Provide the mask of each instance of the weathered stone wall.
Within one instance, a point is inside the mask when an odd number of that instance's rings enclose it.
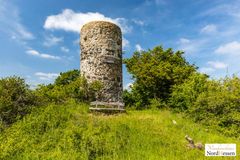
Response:
[[[81,69],[81,73],[90,81],[98,80],[102,82],[104,86],[103,90],[101,92],[101,97],[99,97],[98,101],[107,102],[122,102],[122,93],[123,89],[122,84],[122,38],[121,29],[116,25],[112,23],[103,21],[94,21],[84,25],[81,30],[80,42],[81,52],[81,61],[80,65]]]

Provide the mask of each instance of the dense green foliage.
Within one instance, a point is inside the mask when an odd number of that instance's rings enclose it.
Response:
[[[206,74],[194,73],[183,83],[179,85],[175,85],[172,90],[171,97],[170,95],[169,103],[170,107],[175,109],[175,111],[185,111],[191,108],[193,104],[196,100],[198,98],[199,94],[207,90],[208,83],[210,83],[208,76],[204,75]]]
[[[240,79],[237,77],[227,78],[220,80],[210,80],[206,78],[206,76],[199,74],[193,76],[188,80],[184,83],[174,88],[171,99],[171,106],[178,110],[184,111],[189,117],[193,118],[196,122],[200,122],[208,126],[216,129],[227,135],[231,136],[240,137]]]
[[[24,79],[17,77],[8,77],[6,78],[0,79],[0,121],[6,124],[10,124],[14,122],[19,118],[20,118],[29,112],[30,108],[30,106],[35,105],[37,104],[34,100],[35,98],[32,92],[31,90],[30,92],[29,86],[25,83]]]
[[[84,77],[80,76],[80,74],[79,70],[71,70],[69,71],[64,73],[60,73],[60,76],[56,78],[55,82],[52,84],[38,86],[40,87],[36,89],[35,93],[38,98],[43,104],[54,103],[60,104],[68,101],[69,100],[73,99],[79,102],[85,102],[92,101],[94,100],[97,93],[102,87],[101,83],[99,81],[95,81],[91,83],[88,83],[86,79]]]
[[[134,102],[134,105],[139,108],[143,108],[150,104],[150,99],[155,98],[162,100],[160,101],[165,101],[168,99],[171,92],[172,86],[181,84],[186,79],[194,72],[196,71],[196,67],[188,63],[183,56],[183,52],[178,51],[174,53],[171,49],[164,50],[162,47],[158,46],[153,49],[147,51],[135,52],[131,58],[125,59],[124,63],[125,63],[128,71],[132,76],[135,81],[132,88],[131,93],[133,95],[124,96],[127,104]]]
[[[46,105],[50,103],[61,104],[66,102],[70,100],[74,100],[78,102],[88,102],[94,100],[97,93],[101,90],[102,86],[101,82],[95,81],[89,84],[85,78],[80,76],[79,70],[72,70],[64,73],[61,73],[59,77],[58,76],[53,84],[45,85],[41,85],[35,90],[30,90],[28,85],[26,84],[24,79],[17,77],[10,77],[4,78],[0,80],[0,120],[5,124],[10,124],[21,118],[25,115],[30,112],[32,106],[37,106]]]
[[[225,137],[211,130],[206,131],[203,127],[183,118],[180,114],[173,114],[167,110],[145,111],[128,111],[128,114],[110,115],[112,116],[88,114],[88,105],[71,103],[64,105],[51,105],[44,107],[34,109],[32,113],[28,115],[22,120],[17,122],[0,134],[0,159],[19,160],[26,159],[53,159],[70,160],[98,159],[121,160],[130,159],[134,160],[143,159],[157,160],[155,159],[178,160],[190,160],[205,159],[204,150],[193,149],[189,150],[187,147],[187,142],[184,138],[186,134],[190,135],[196,142],[209,143],[235,143],[240,144],[236,139]],[[211,157],[211,159],[222,159],[222,157]],[[171,122],[174,120],[178,123],[176,125]],[[238,147],[237,154],[240,151]]]
[[[69,84],[74,81],[78,79],[80,76],[80,71],[75,69],[73,70],[71,70],[66,72],[62,72],[61,71],[60,76],[57,77],[55,81],[55,85],[61,86],[59,85],[65,85]]]

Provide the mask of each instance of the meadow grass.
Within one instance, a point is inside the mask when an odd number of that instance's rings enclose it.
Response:
[[[108,115],[89,113],[88,108],[89,106],[85,104],[79,104],[71,103],[66,105],[51,105],[35,109],[32,113],[3,131],[0,135],[0,159],[12,159],[16,160],[21,159],[59,159],[63,160],[80,159],[95,159],[148,160],[173,160],[218,159],[240,159],[240,156],[234,157],[204,157],[204,150],[192,149],[187,149],[187,142],[184,137],[188,135],[193,138],[195,142],[208,143],[237,143],[237,153],[240,154],[240,140],[233,138],[224,136],[220,133],[195,123],[179,114],[174,114],[167,110],[155,110],[133,111],[128,111],[124,114]],[[173,124],[173,119],[178,124]]]

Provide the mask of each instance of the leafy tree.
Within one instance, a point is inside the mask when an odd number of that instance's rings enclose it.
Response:
[[[25,80],[19,77],[13,76],[15,77],[9,77],[1,79],[0,80],[0,119],[6,124],[10,124],[16,121],[18,117],[20,118],[29,112],[30,108],[31,105],[35,105],[36,103],[34,100],[35,98],[32,93],[32,92],[29,88],[29,87],[25,82]]]
[[[99,93],[102,87],[102,85],[99,81],[95,81],[91,83],[88,83],[86,79],[84,77],[80,76],[80,71],[78,70],[71,70],[60,74],[56,79],[54,83],[54,84],[45,85],[41,85],[36,89],[35,93],[38,98],[42,104],[43,105],[49,103],[55,103],[60,104],[65,102],[71,99],[73,99],[79,102],[86,102],[94,100]]]
[[[76,80],[80,75],[80,71],[75,69],[73,70],[71,70],[66,72],[62,72],[61,71],[60,76],[57,77],[55,81],[55,84],[58,85],[66,85]]]
[[[167,101],[170,95],[172,87],[179,84],[183,83],[185,79],[187,79],[192,73],[196,71],[196,67],[188,63],[183,56],[183,52],[179,51],[174,53],[171,49],[164,50],[161,46],[158,46],[153,49],[147,51],[135,52],[131,58],[125,59],[124,62],[126,65],[128,71],[132,76],[135,81],[133,85],[131,93],[131,97],[134,97],[135,101],[135,105],[141,108],[149,104],[151,99],[155,98],[156,99],[161,99],[161,101]]]

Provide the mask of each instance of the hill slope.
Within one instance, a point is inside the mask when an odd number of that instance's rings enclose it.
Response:
[[[190,135],[196,142],[209,143],[235,143],[239,146],[240,142],[235,139],[222,136],[218,133],[208,131],[203,127],[181,117],[181,115],[177,115],[165,110],[163,111],[130,111],[126,114],[113,115],[109,116],[88,114],[88,105],[69,104],[60,106],[52,105],[36,109],[29,115],[0,134],[0,159],[67,159],[130,159],[137,160],[154,159],[178,160],[208,159],[204,154],[204,150],[190,149],[186,147],[187,143],[184,138],[186,134]],[[174,119],[178,124],[172,124]],[[209,157],[210,159],[223,159],[217,158]],[[239,147],[236,153],[240,153]]]

